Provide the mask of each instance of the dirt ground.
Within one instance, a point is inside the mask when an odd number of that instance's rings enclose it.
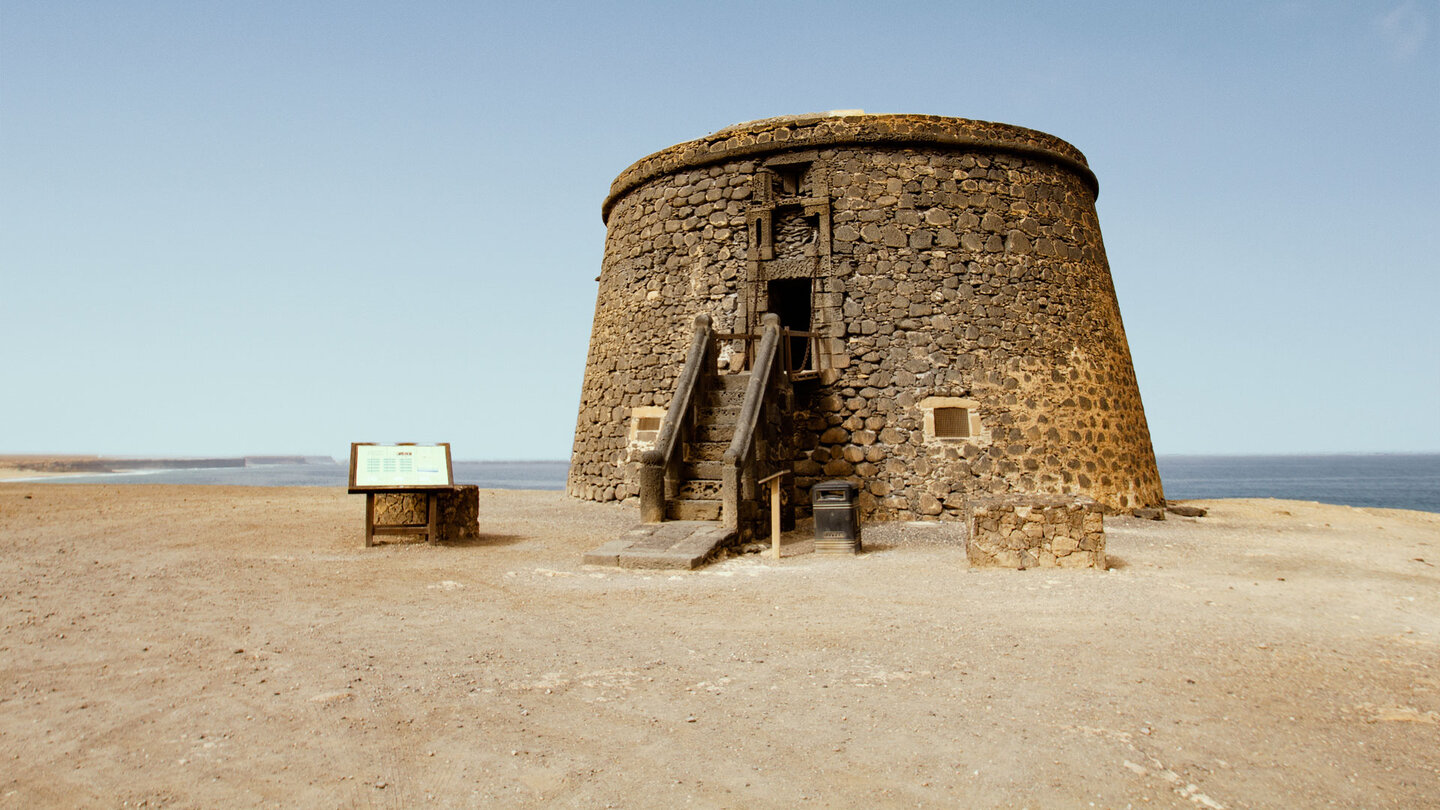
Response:
[[[1180,807],[1440,807],[1440,515],[1267,500],[1207,502],[1209,518],[1107,521],[1112,571],[970,570],[954,524],[866,526],[866,553],[852,558],[739,556],[688,574],[583,568],[580,555],[635,523],[634,507],[576,502],[557,492],[481,491],[481,541],[445,547],[408,543],[362,548],[363,498],[332,489],[0,484],[0,807]]]

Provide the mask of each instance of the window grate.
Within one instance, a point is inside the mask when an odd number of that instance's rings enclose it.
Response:
[[[956,407],[936,407],[934,411],[934,435],[938,438],[966,438],[970,436],[969,413],[968,408]]]

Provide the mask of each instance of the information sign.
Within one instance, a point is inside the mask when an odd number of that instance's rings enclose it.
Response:
[[[449,443],[443,443],[430,445],[353,443],[351,455],[349,486],[351,490],[388,490],[419,489],[453,486],[453,478]]]

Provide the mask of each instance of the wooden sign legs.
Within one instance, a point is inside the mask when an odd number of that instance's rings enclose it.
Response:
[[[437,530],[438,514],[438,489],[425,490],[426,498],[426,521],[422,523],[388,524],[375,524],[375,492],[366,492],[366,514],[365,547],[373,546],[375,535],[423,535],[427,542],[434,543],[438,538]]]

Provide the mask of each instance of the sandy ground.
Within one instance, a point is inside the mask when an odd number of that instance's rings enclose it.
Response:
[[[1184,807],[1440,807],[1440,515],[1267,500],[1210,502],[1207,519],[1109,520],[1112,571],[970,571],[954,526],[867,526],[867,553],[853,558],[742,556],[684,575],[582,568],[580,554],[633,524],[634,508],[576,502],[554,492],[481,492],[481,541],[462,545],[398,544],[362,549],[363,499],[338,490],[4,483],[0,498],[0,807]]]

